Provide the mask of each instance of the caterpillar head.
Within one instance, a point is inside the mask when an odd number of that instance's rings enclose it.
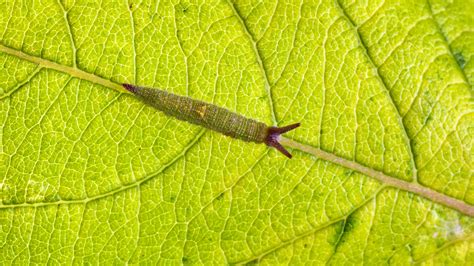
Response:
[[[297,123],[283,127],[269,127],[268,130],[267,136],[264,141],[266,145],[270,146],[275,148],[286,156],[291,159],[292,155],[279,143],[279,137],[280,135],[296,128],[300,126],[300,123]]]

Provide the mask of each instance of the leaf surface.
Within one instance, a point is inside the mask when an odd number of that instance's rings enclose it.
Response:
[[[0,2],[0,120],[2,127],[0,142],[0,261],[5,264],[44,263],[195,263],[212,264],[255,262],[266,264],[299,263],[331,264],[354,263],[423,263],[468,264],[474,261],[473,87],[474,77],[474,3],[470,1],[433,1],[413,3],[409,1],[307,1],[303,2],[241,1],[128,1],[123,2],[59,1],[46,0],[27,2]],[[301,121],[302,126],[283,139],[295,157],[291,160],[264,146],[235,140],[167,116],[147,106],[120,89],[121,82],[160,88],[209,102],[262,121],[279,126]]]

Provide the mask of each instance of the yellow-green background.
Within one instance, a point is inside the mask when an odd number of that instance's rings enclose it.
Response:
[[[393,180],[401,180],[442,193],[472,207],[474,203],[473,145],[474,124],[473,99],[474,67],[474,2],[468,1],[164,1],[1,0],[0,5],[0,264],[49,263],[55,264],[112,263],[224,263],[255,262],[265,264],[304,263],[328,264],[355,263],[385,264],[389,263],[472,264],[474,260],[474,218],[412,193],[385,184],[352,169],[294,149],[292,161],[263,145],[241,142],[163,115],[115,88],[123,82],[155,87],[207,101],[270,124],[303,123],[288,138],[382,172]]]

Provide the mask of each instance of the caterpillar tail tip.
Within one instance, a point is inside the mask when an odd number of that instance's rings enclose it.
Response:
[[[282,127],[269,127],[268,130],[268,134],[265,140],[265,144],[268,146],[276,148],[279,151],[291,160],[292,156],[279,142],[279,136],[300,126],[300,123],[296,123],[294,124]]]
[[[128,91],[132,93],[135,93],[136,89],[136,87],[130,84],[127,84],[125,83],[121,85]]]

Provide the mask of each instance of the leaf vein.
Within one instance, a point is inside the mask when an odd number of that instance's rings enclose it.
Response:
[[[406,144],[410,154],[410,160],[412,165],[413,173],[412,179],[416,182],[418,177],[417,172],[417,166],[415,158],[414,148],[408,133],[406,125],[404,123],[398,107],[395,102],[390,90],[387,82],[381,73],[379,68],[375,63],[372,57],[369,52],[368,47],[361,35],[357,26],[351,18],[346,12],[339,0],[336,2],[336,6],[340,11],[342,16],[346,18],[348,23],[350,24],[353,29],[356,36],[360,44],[360,46],[363,50],[368,60],[377,74],[377,78],[378,78],[382,86],[386,89],[387,95],[389,99],[391,104],[396,112],[398,122],[400,126],[402,132],[403,138]]]
[[[242,16],[231,1],[232,0],[227,0],[228,5],[229,5],[242,27],[242,29],[246,36],[247,36],[255,55],[258,64],[263,76],[265,84],[265,88],[267,92],[269,99],[270,103],[269,104],[271,112],[272,118],[272,122],[277,125],[278,120],[274,108],[275,104],[273,100],[272,91],[269,80],[267,71],[264,64],[258,48],[257,43],[254,38],[245,22],[243,21]]]
[[[432,6],[430,2],[430,0],[427,0],[426,2],[428,6],[428,10],[435,25],[439,33],[446,45],[449,53],[452,58],[456,64],[458,70],[461,74],[463,79],[469,86],[470,87],[472,87],[472,84],[470,84],[466,74],[463,69],[459,63],[456,59],[453,52],[453,48],[452,48],[447,35],[443,32],[442,27],[436,17],[433,11]]]

